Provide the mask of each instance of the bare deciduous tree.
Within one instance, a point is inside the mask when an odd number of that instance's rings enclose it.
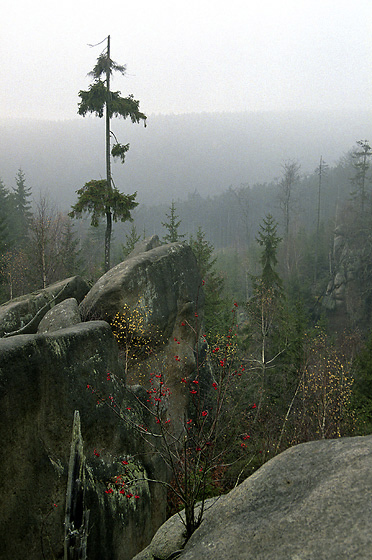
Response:
[[[29,256],[30,262],[30,272],[35,278],[37,287],[45,288],[47,285],[56,280],[56,272],[58,267],[60,242],[62,237],[63,217],[58,211],[56,207],[52,205],[47,195],[41,194],[35,205],[35,209],[32,218],[30,228],[30,240],[32,249]]]

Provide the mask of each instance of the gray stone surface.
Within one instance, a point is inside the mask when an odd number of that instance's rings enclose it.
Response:
[[[32,320],[32,319],[38,312],[64,289],[63,295],[63,299],[73,297],[80,303],[89,290],[88,284],[79,276],[75,276],[56,283],[44,289],[19,297],[0,305],[0,337],[7,333],[15,331],[23,327]],[[38,322],[32,332],[36,333]]]
[[[128,255],[127,259],[133,258],[133,257],[138,255],[144,252],[146,252],[155,248],[161,246],[161,243],[158,236],[156,235],[151,236],[151,237],[144,240],[141,240],[137,242],[132,252]]]
[[[371,560],[372,553],[372,436],[310,442],[296,446],[275,457],[215,505],[210,514],[190,539],[180,557],[183,560],[229,560],[233,559],[282,560]]]
[[[151,328],[156,327],[167,339],[172,333],[176,317],[181,311],[188,312],[190,319],[195,311],[195,307],[201,281],[195,258],[190,247],[182,243],[173,243],[155,248],[128,259],[114,267],[101,277],[91,289],[80,305],[80,310],[83,318],[101,319],[110,322],[116,314],[121,312],[126,305],[133,309],[137,307],[145,313],[145,325]],[[200,293],[200,307],[202,308],[202,293]]]
[[[86,469],[85,509],[90,509],[88,547],[88,560],[129,560],[148,543],[165,518],[166,492],[161,484],[145,484],[138,499],[128,499],[118,492],[108,493],[104,492],[122,469],[131,468],[139,478],[144,475],[153,480],[166,479],[163,463],[136,433],[130,421],[122,421],[92,393],[91,386],[103,394],[110,395],[142,425],[150,427],[153,417],[140,406],[138,398],[147,398],[144,388],[134,387],[132,393],[125,391],[111,378],[124,378],[123,362],[119,360],[118,348],[109,324],[101,319],[110,319],[125,306],[132,312],[136,310],[143,312],[145,327],[137,334],[143,336],[156,348],[144,365],[139,359],[136,368],[128,372],[132,386],[138,384],[137,371],[153,371],[156,366],[167,372],[168,386],[175,385],[169,416],[176,423],[187,403],[187,393],[180,378],[193,371],[195,364],[194,350],[196,334],[192,327],[185,329],[185,323],[201,328],[203,313],[203,293],[199,291],[201,281],[191,249],[183,244],[173,244],[148,250],[125,261],[104,275],[86,296],[78,308],[87,322],[61,329],[71,318],[62,317],[71,297],[81,301],[87,290],[86,284],[78,279],[69,279],[40,292],[23,297],[0,308],[0,325],[2,333],[17,330],[33,317],[32,328],[36,330],[49,305],[56,305],[49,313],[47,332],[36,334],[20,334],[0,339],[0,438],[2,449],[0,456],[0,523],[2,538],[0,557],[35,560],[45,557],[63,557],[64,513],[72,424],[75,411],[79,410]],[[58,307],[53,299],[62,290],[64,304]],[[128,467],[117,461],[123,456],[131,458]],[[183,363],[174,359],[176,354],[182,356]]]
[[[74,298],[68,298],[48,311],[39,324],[37,333],[44,333],[51,332],[72,326],[81,322],[81,318],[77,300]]]
[[[184,522],[184,511],[179,514],[175,514],[164,523],[157,531],[148,547],[135,556],[132,560],[166,560],[169,558],[176,557],[178,552],[185,547],[186,535]],[[219,497],[206,500],[204,518],[206,518],[210,515],[215,505],[225,497]],[[196,511],[199,510],[197,505]]]

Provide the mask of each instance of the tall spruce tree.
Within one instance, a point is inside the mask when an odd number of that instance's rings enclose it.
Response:
[[[276,270],[276,266],[278,262],[277,257],[277,253],[278,247],[282,239],[278,236],[277,231],[278,226],[272,215],[268,214],[263,220],[256,238],[257,242],[262,248],[262,252],[260,257],[260,261],[262,268],[261,276],[256,280],[263,285],[265,289],[271,289],[275,294],[279,294],[282,290],[282,282],[280,277]]]
[[[111,157],[118,158],[124,163],[126,153],[129,149],[129,144],[120,144],[111,130],[111,117],[117,117],[130,118],[133,123],[138,123],[142,121],[146,124],[146,116],[139,109],[139,101],[135,100],[133,95],[123,98],[120,91],[110,91],[110,80],[114,70],[125,76],[127,66],[118,64],[110,58],[110,36],[107,36],[107,46],[98,58],[95,66],[89,74],[93,78],[93,82],[87,91],[79,91],[80,100],[78,107],[78,114],[84,116],[90,112],[101,118],[105,115],[105,142],[106,180],[91,181],[78,191],[79,198],[78,203],[74,206],[70,216],[75,217],[80,217],[83,210],[92,211],[96,214],[99,207],[99,214],[105,216],[106,220],[105,249],[105,271],[110,269],[110,253],[112,229],[112,221],[118,218],[122,221],[130,218],[130,211],[138,204],[134,202],[136,195],[124,195],[114,186],[111,170]],[[100,196],[103,202],[103,211],[102,206],[96,198]],[[92,218],[92,225],[96,225],[97,221]],[[111,149],[111,138],[115,139]],[[119,206],[121,214],[117,213]]]
[[[273,342],[274,338],[278,339],[277,334],[283,334],[281,329],[283,314],[283,301],[284,297],[281,278],[276,270],[277,260],[277,252],[281,239],[277,233],[277,224],[270,213],[264,219],[257,236],[256,241],[262,248],[260,260],[262,270],[261,275],[253,277],[253,295],[247,304],[249,320],[249,333],[251,360],[251,367],[259,373],[257,377],[259,388],[258,403],[258,413],[265,400],[268,387],[268,372],[273,369],[276,360],[286,346],[286,341]]]
[[[78,196],[78,200],[76,204],[72,206],[72,210],[68,215],[73,218],[81,218],[84,212],[91,214],[91,226],[98,227],[101,218],[106,216],[105,247],[105,256],[104,269],[106,273],[109,270],[110,258],[110,250],[112,231],[112,222],[123,221],[132,221],[131,212],[138,204],[135,199],[137,193],[130,195],[125,195],[121,193],[114,187],[110,189],[106,180],[91,180],[77,191]]]

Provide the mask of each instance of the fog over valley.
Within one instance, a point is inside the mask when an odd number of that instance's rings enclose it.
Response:
[[[112,121],[112,130],[122,142],[131,144],[124,164],[113,163],[113,178],[118,189],[128,194],[137,191],[137,200],[148,205],[186,199],[188,193],[197,192],[204,197],[220,194],[231,186],[250,185],[272,181],[281,175],[283,163],[288,160],[299,161],[302,174],[312,173],[317,166],[321,155],[328,164],[332,165],[355,146],[356,139],[371,139],[372,111],[313,111],[180,114],[182,115],[148,115],[147,128],[118,119]],[[46,192],[66,211],[75,200],[75,191],[92,179],[105,178],[104,120],[94,117],[78,118],[71,120],[57,121],[10,119],[0,119],[0,176],[7,188],[13,188],[16,171],[21,167],[25,174],[27,183],[35,196],[39,191]]]

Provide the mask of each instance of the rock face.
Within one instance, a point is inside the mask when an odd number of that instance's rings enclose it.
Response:
[[[359,229],[358,219],[352,225],[347,221],[342,225],[337,226],[334,232],[334,239],[332,255],[332,266],[333,272],[322,300],[322,305],[326,309],[329,322],[334,331],[341,332],[346,329],[354,328],[369,329],[372,318],[372,313],[369,276],[370,248],[369,244],[366,240],[364,232]]]
[[[100,278],[86,296],[80,305],[80,312],[84,318],[101,319],[109,322],[128,305],[131,309],[138,308],[143,311],[145,326],[151,329],[157,328],[166,339],[172,334],[177,316],[182,312],[189,312],[188,318],[191,319],[195,311],[196,299],[201,283],[194,256],[190,247],[182,243],[175,243],[154,248],[130,258],[114,267]],[[201,310],[203,302],[199,301]]]
[[[178,554],[180,554],[185,545],[185,538],[184,513],[183,511],[178,514],[173,515],[162,525],[156,533],[148,546],[133,558],[133,560],[167,560],[170,558],[178,558]],[[205,506],[204,520],[208,517],[214,505],[224,497],[206,499]],[[196,505],[196,511],[199,508]]]
[[[44,556],[60,558],[63,553],[66,487],[70,454],[72,425],[76,409],[80,413],[86,468],[85,477],[86,483],[84,503],[78,502],[76,509],[90,510],[88,547],[87,556],[90,560],[109,558],[128,560],[142,547],[146,545],[157,528],[165,518],[165,499],[158,487],[152,488],[144,481],[137,490],[140,499],[128,498],[117,490],[108,493],[117,475],[125,476],[126,469],[130,469],[140,477],[163,478],[162,466],[145,454],[144,443],[128,424],[119,420],[107,406],[97,406],[97,398],[86,385],[91,385],[106,394],[110,393],[120,402],[108,377],[121,374],[116,343],[107,322],[93,321],[49,334],[21,335],[0,340],[0,438],[2,449],[0,460],[1,483],[0,496],[1,558],[24,558],[38,560]],[[144,417],[136,399],[127,394],[125,404],[136,417],[146,425],[151,421]],[[145,459],[141,462],[134,458],[138,453]]]
[[[316,441],[295,446],[272,459],[235,489],[218,501],[207,513],[199,529],[193,534],[179,558],[183,560],[228,560],[232,559],[293,560],[367,560],[371,559],[372,541],[371,523],[372,513],[372,436]],[[152,559],[151,544],[143,558]],[[157,533],[158,541],[161,536],[162,528]],[[172,550],[180,546],[178,541]]]
[[[128,256],[127,258],[129,259],[140,254],[148,251],[157,247],[161,246],[161,243],[158,236],[157,235],[153,235],[152,237],[137,242],[133,250]]]

